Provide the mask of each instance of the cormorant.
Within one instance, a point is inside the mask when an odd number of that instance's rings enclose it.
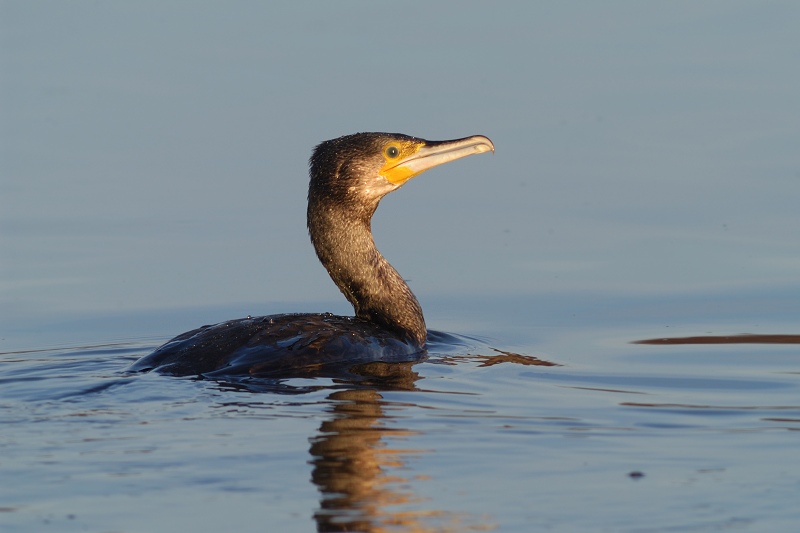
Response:
[[[322,142],[314,150],[310,160],[307,220],[308,231],[318,257],[337,286],[353,306],[356,317],[346,317],[329,314],[284,314],[236,319],[195,329],[176,337],[134,363],[129,370],[136,372],[153,370],[172,375],[288,377],[292,375],[323,375],[328,370],[377,361],[394,362],[419,360],[425,356],[427,331],[421,307],[407,284],[376,248],[371,231],[371,218],[382,198],[425,170],[470,155],[495,150],[492,142],[482,135],[447,141],[429,141],[401,134],[375,133],[357,133]]]

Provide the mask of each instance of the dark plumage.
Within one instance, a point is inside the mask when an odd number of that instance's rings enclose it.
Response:
[[[476,153],[495,150],[488,138],[478,136],[452,141],[433,142],[398,134],[360,133],[323,142],[316,147],[310,159],[307,223],[310,236],[318,256],[334,282],[354,308],[356,317],[342,317],[329,314],[289,314],[231,320],[211,326],[205,326],[178,336],[136,362],[129,370],[138,372],[153,370],[172,375],[202,375],[211,376],[250,375],[269,377],[289,377],[293,375],[329,375],[355,364],[376,361],[412,361],[424,357],[427,331],[421,307],[407,284],[376,248],[371,234],[371,219],[382,197],[401,186],[409,179],[434,166]]]

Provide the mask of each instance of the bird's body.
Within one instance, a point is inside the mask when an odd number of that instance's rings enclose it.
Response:
[[[425,355],[425,350],[418,345],[398,338],[372,323],[358,318],[324,314],[297,313],[242,318],[202,327],[178,336],[134,364],[131,371],[141,371],[156,368],[163,373],[175,375],[250,375],[262,377],[286,377],[328,375],[353,365],[369,361],[398,362],[416,361]]]
[[[413,361],[424,357],[427,331],[421,307],[407,284],[376,248],[371,233],[371,218],[382,197],[403,185],[407,180],[432,167],[469,155],[495,149],[487,137],[478,136],[452,141],[433,142],[398,134],[361,133],[326,141],[317,146],[311,158],[307,221],[310,237],[319,258],[334,282],[354,307],[356,317],[344,317],[327,314],[288,314],[238,319],[200,328],[178,336],[135,363],[130,371],[154,370],[173,375],[249,375],[271,377],[324,374],[326,370],[373,361]]]

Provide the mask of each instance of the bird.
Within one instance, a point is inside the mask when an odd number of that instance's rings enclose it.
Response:
[[[324,141],[315,147],[309,160],[309,180],[307,212],[307,229],[318,258],[335,284],[353,307],[355,316],[339,316],[329,313],[292,313],[234,319],[192,330],[175,337],[131,365],[127,371],[135,373],[154,371],[165,375],[215,377],[235,376],[248,377],[321,376],[359,364],[374,362],[405,362],[423,360],[426,356],[427,330],[421,306],[406,282],[377,249],[371,230],[371,220],[382,198],[426,170],[471,155],[494,151],[492,140],[481,135],[443,141],[430,141],[398,133],[362,132]]]

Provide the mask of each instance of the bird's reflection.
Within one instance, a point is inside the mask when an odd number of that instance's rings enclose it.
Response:
[[[320,505],[313,515],[319,532],[353,532],[382,533],[388,531],[419,532],[448,531],[487,531],[495,528],[485,517],[435,508],[433,503],[418,495],[414,489],[427,479],[426,475],[412,475],[415,459],[430,451],[405,445],[419,433],[402,427],[392,413],[400,409],[412,408],[413,404],[398,404],[384,399],[386,391],[417,391],[417,381],[421,379],[413,363],[372,362],[347,368],[327,376],[328,382],[298,384],[291,379],[246,379],[217,383],[221,389],[252,393],[270,393],[298,395],[327,389],[327,412],[316,433],[309,438],[312,469],[311,479],[320,493]],[[489,356],[469,349],[466,344],[455,344],[451,354],[442,349],[444,340],[459,339],[451,335],[439,334],[431,345],[438,349],[429,358],[429,363],[446,365],[473,364],[482,367],[504,364],[543,366],[559,366],[555,363],[530,356],[488,348]]]
[[[414,433],[401,429],[390,429],[385,426],[381,395],[375,389],[336,391],[328,397],[334,401],[332,418],[322,423],[319,434],[311,439],[310,453],[314,457],[312,479],[322,494],[319,510],[314,514],[320,531],[380,531],[390,524],[410,528],[418,525],[419,519],[391,512],[389,506],[412,502],[416,499],[411,489],[401,485],[407,480],[397,474],[410,455],[419,451],[392,447],[388,441],[395,442]]]
[[[377,388],[363,388],[334,391],[327,397],[331,402],[329,418],[321,423],[318,434],[310,438],[313,470],[312,479],[321,493],[320,506],[314,515],[318,532],[358,531],[363,532],[384,532],[390,530],[413,532],[442,531],[442,522],[460,525],[456,530],[472,529],[464,518],[444,511],[421,511],[409,510],[409,505],[424,500],[414,492],[414,483],[425,477],[408,478],[409,462],[427,451],[405,447],[403,443],[417,432],[386,424],[393,417],[386,411],[390,404],[384,400],[381,391],[392,390],[415,390],[415,383],[419,377],[410,364],[374,364],[360,370],[363,374],[371,374]]]

